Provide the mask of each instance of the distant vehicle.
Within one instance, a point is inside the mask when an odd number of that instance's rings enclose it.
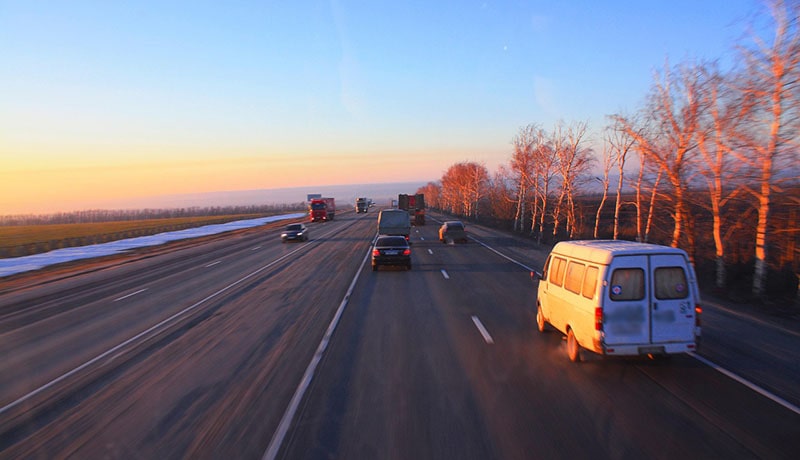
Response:
[[[334,220],[336,208],[334,198],[326,197],[327,198],[311,199],[309,206],[309,217],[311,222],[322,221],[329,221]]]
[[[467,243],[468,241],[467,233],[463,223],[459,221],[445,221],[439,229],[439,240],[444,243],[450,241]]]
[[[356,213],[367,213],[370,204],[368,199],[364,197],[360,197],[362,198],[357,198],[355,204],[355,209]]]
[[[398,197],[398,208],[405,210],[412,216],[414,225],[421,226],[425,226],[425,205],[424,194],[406,195],[408,194],[400,194]]]
[[[402,266],[411,271],[412,267],[410,245],[404,236],[393,236],[379,235],[376,239],[372,252],[371,260],[372,270],[377,271],[380,266],[385,265]]]
[[[410,234],[411,224],[408,212],[398,209],[384,209],[379,212],[377,231],[379,235],[399,235],[405,237],[408,241]]]
[[[286,243],[288,241],[307,241],[309,238],[309,233],[308,229],[304,224],[300,223],[295,223],[287,225],[281,234],[282,243]]]
[[[670,247],[626,241],[595,240],[557,243],[546,260],[542,274],[531,273],[531,278],[539,280],[536,318],[538,331],[544,332],[548,323],[566,336],[568,358],[574,362],[580,360],[580,349],[584,348],[603,355],[663,355],[696,351],[698,339],[701,333],[700,322],[699,291],[694,271],[685,251]]]

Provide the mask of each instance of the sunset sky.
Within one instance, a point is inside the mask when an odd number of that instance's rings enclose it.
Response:
[[[438,180],[450,164],[477,160],[493,172],[510,158],[510,142],[521,126],[534,122],[550,128],[557,120],[588,121],[593,132],[601,131],[605,115],[639,109],[658,68],[691,59],[731,60],[734,44],[746,35],[752,16],[764,10],[761,0],[494,1],[186,1],[0,1],[0,214],[41,213],[91,208],[117,208],[122,201],[147,207],[157,195],[341,184]]]

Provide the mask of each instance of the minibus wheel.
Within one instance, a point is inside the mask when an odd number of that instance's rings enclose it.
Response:
[[[573,328],[569,328],[567,332],[567,347],[568,357],[571,362],[580,362],[580,345],[579,345],[572,329]]]
[[[545,332],[546,328],[546,323],[541,306],[540,304],[537,304],[537,309],[536,318],[537,328],[539,332]]]

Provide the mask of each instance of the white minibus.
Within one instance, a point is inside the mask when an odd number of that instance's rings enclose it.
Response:
[[[538,330],[543,333],[549,325],[566,335],[568,357],[572,361],[579,361],[581,348],[603,355],[642,355],[657,356],[696,351],[700,332],[700,300],[695,273],[685,251],[665,246],[616,240],[587,240],[557,243],[546,260],[542,274],[532,273],[531,277],[539,280],[536,318]]]

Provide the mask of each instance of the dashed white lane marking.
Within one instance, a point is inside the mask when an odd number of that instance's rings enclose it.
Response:
[[[492,344],[494,343],[493,339],[482,323],[477,316],[472,315],[471,318],[473,322],[477,328],[487,344]]]
[[[204,266],[206,268],[208,268],[218,264],[222,262],[219,260],[216,261],[211,263],[210,263]]]
[[[147,288],[143,288],[134,292],[118,298],[114,299],[113,302],[115,302],[123,300],[130,297],[134,296],[147,290]]]
[[[289,257],[304,248],[298,248],[280,257],[222,288],[156,324],[98,355],[82,364],[0,408],[0,415],[18,406],[29,399],[42,393],[99,362],[110,357],[116,358],[120,350],[135,342],[148,338],[154,332],[170,324],[214,298],[253,277]]]
[[[795,413],[800,415],[800,407],[799,407],[745,379],[701,356],[693,352],[688,352],[687,354],[732,379],[752,390],[773,401]]]
[[[428,253],[432,255],[433,253],[434,252],[430,249],[426,250],[428,251]]]
[[[443,276],[445,279],[449,279],[450,278],[446,270],[445,269],[441,269],[441,272]]]
[[[252,247],[251,251],[255,251],[261,249],[262,246],[257,246],[253,248]]]

